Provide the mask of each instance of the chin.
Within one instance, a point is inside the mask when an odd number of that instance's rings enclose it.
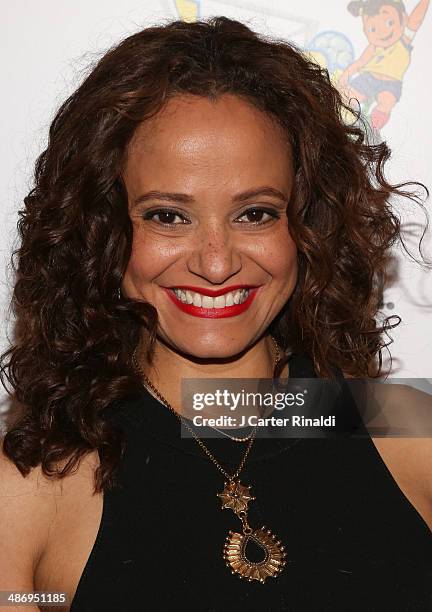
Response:
[[[222,342],[219,334],[219,337],[217,343],[212,339],[195,343],[181,342],[183,341],[169,343],[172,349],[183,354],[194,358],[207,359],[228,359],[235,356],[246,348],[246,344],[247,343],[232,339],[232,343]]]

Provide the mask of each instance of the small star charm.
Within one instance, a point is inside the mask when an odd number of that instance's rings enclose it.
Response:
[[[222,504],[222,508],[230,508],[237,514],[242,511],[248,511],[248,502],[256,499],[248,493],[251,486],[242,486],[239,480],[226,482],[224,484],[224,491],[216,495],[221,498]]]

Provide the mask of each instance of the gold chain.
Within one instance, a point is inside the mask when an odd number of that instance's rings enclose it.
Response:
[[[136,354],[138,347],[136,347],[131,358],[136,369],[145,381],[147,385],[151,388],[164,405],[166,405],[173,413],[184,425],[189,431],[205,453],[209,458],[230,482],[237,479],[240,473],[243,468],[250,451],[255,438],[257,426],[255,426],[250,436],[244,439],[236,439],[239,441],[243,441],[250,440],[240,464],[235,473],[231,475],[226,472],[213,455],[184,419],[169,403],[159,392],[144,373],[137,361]],[[276,355],[274,365],[275,368],[280,359],[280,350],[274,338],[270,336],[276,348]]]
[[[236,442],[245,442],[251,439],[254,430],[252,430],[252,432],[246,436],[242,438],[232,436],[228,434],[216,427],[211,427],[215,430],[227,437]],[[276,365],[279,361],[281,357],[280,352],[279,346],[275,340],[272,336],[270,336],[275,348],[276,353],[273,368],[274,369]]]

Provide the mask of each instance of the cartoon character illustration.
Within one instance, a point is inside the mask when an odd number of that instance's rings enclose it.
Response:
[[[331,81],[337,88],[339,79],[346,68],[353,62],[355,57],[353,45],[349,39],[343,33],[333,30],[326,30],[318,33],[309,41],[304,50],[304,55],[317,64],[328,72]],[[341,109],[342,118],[347,124],[352,124],[354,119],[353,114],[346,109]]]
[[[327,30],[317,33],[306,47],[305,52],[310,59],[328,71],[331,81],[336,84],[345,69],[354,61],[354,49],[352,43],[343,33],[332,30]]]
[[[413,39],[423,21],[429,5],[429,0],[420,0],[409,16],[402,0],[357,0],[349,3],[347,8],[352,15],[362,17],[364,31],[369,43],[359,58],[349,65],[340,76],[337,85],[350,98],[356,98],[362,105],[366,114],[375,102],[376,104],[370,113],[371,124],[376,130],[380,130],[388,121],[392,111],[401,96],[403,79],[410,63]]]
[[[175,5],[178,15],[183,21],[188,22],[194,22],[200,18],[200,0],[175,0]]]
[[[315,35],[306,46],[303,53],[313,62],[326,69],[332,82],[336,85],[338,80],[342,73],[354,60],[354,49],[349,39],[343,34],[334,30],[326,30]]]

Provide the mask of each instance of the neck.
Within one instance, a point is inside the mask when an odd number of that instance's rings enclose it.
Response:
[[[276,356],[276,349],[269,334],[252,346],[249,350],[242,352],[239,356],[224,360],[217,360],[193,359],[183,354],[177,352],[157,338],[152,366],[143,361],[139,348],[136,355],[137,361],[143,372],[160,393],[179,414],[183,413],[181,406],[181,379],[189,378],[272,378]],[[282,377],[288,376],[288,363],[282,373]]]

